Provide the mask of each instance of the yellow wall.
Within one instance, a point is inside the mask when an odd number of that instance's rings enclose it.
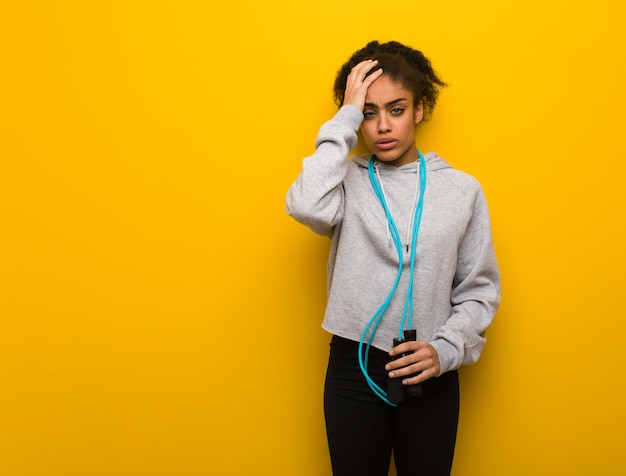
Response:
[[[4,0],[0,7],[0,474],[10,476],[329,475],[321,402],[328,336],[319,327],[324,306],[326,242],[284,215],[283,196],[312,146],[319,125],[334,113],[330,92],[336,69],[355,50],[371,39],[395,39],[423,49],[451,87],[444,91],[433,118],[417,135],[420,149],[438,151],[455,166],[480,178],[489,199],[503,281],[503,301],[480,364],[462,371],[463,403],[454,476],[625,474],[624,433],[625,257],[624,149],[626,97],[625,7],[613,0],[396,2],[319,0],[299,2],[273,0],[189,1],[50,1]]]

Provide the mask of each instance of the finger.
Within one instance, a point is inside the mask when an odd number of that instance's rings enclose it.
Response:
[[[393,360],[386,364],[385,369],[389,372],[395,372],[395,377],[413,373],[417,371],[423,371],[429,368],[436,367],[437,363],[433,355],[429,352],[427,348],[422,347],[417,350],[397,359]],[[393,378],[394,376],[389,375]]]
[[[344,104],[351,104],[363,110],[366,96],[369,86],[383,73],[377,71],[368,77],[368,73],[375,67],[378,62],[377,60],[366,60],[355,65],[348,76],[344,96]]]
[[[371,69],[373,65],[377,64],[379,60],[373,59],[368,59],[362,61],[355,65],[352,69],[353,72]]]
[[[377,79],[383,74],[383,72],[382,68],[379,68],[374,71],[370,73],[371,69],[366,73],[366,75],[363,80],[363,84],[368,87]]]
[[[349,75],[357,81],[362,83],[366,78],[367,74],[378,64],[378,60],[366,60],[359,63],[353,67]]]
[[[391,378],[403,378],[403,384],[412,384],[421,382],[437,375],[438,373],[438,369],[432,362],[424,361],[420,361],[389,372],[388,376]]]
[[[414,354],[410,354],[390,362],[384,367],[390,374],[394,372],[394,375],[390,375],[392,378],[409,374],[423,370],[428,367],[428,362],[425,360]]]
[[[421,383],[435,376],[435,373],[429,369],[421,372],[417,375],[413,377],[403,379],[402,382],[403,385],[413,385]]]
[[[386,369],[389,373],[390,378],[394,378],[409,375],[417,372],[426,370],[432,366],[432,362],[429,358],[425,360],[416,358],[414,354],[413,354],[393,361],[386,365]]]
[[[395,368],[388,372],[389,378],[399,378],[408,376],[417,373],[421,370],[417,364],[410,364],[399,368]]]
[[[389,354],[392,356],[400,355],[401,354],[411,352],[417,352],[428,345],[423,341],[406,341],[392,348]]]

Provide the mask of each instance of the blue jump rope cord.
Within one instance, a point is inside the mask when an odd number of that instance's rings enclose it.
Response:
[[[426,185],[426,170],[425,161],[419,149],[418,154],[420,158],[419,174],[420,188],[420,192],[413,222],[411,250],[410,261],[410,276],[407,297],[404,310],[399,334],[399,338],[402,338],[402,331],[405,327],[406,321],[407,311],[410,318],[409,322],[406,328],[411,329],[413,322],[413,282],[415,263],[416,244],[422,218],[424,194]]]
[[[387,399],[387,393],[372,380],[368,373],[367,368],[369,357],[369,352],[374,336],[397,289],[403,270],[403,250],[401,236],[389,210],[381,187],[377,180],[374,168],[375,158],[373,155],[368,164],[369,177],[375,193],[383,208],[386,216],[392,238],[398,254],[399,263],[397,275],[393,286],[386,299],[367,324],[360,339],[358,356],[361,370],[369,386],[377,396],[390,405],[396,406]],[[418,154],[420,159],[419,170],[419,180],[420,192],[413,221],[412,236],[410,251],[410,275],[406,299],[399,331],[399,338],[402,338],[403,331],[406,325],[409,330],[412,326],[413,304],[413,281],[416,243],[421,221],[423,206],[423,200],[426,183],[426,163],[418,148]],[[362,349],[367,338],[367,343],[365,351]],[[408,324],[406,318],[408,314],[410,318]]]

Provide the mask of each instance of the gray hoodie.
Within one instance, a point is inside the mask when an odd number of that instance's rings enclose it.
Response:
[[[339,336],[359,342],[367,324],[388,296],[398,273],[399,256],[388,236],[386,215],[373,190],[367,169],[368,157],[348,155],[357,143],[357,132],[363,118],[362,112],[354,106],[343,106],[333,118],[322,126],[317,138],[315,154],[304,159],[302,171],[288,191],[286,205],[288,214],[317,233],[333,237],[328,266],[328,301],[322,328]],[[477,361],[485,343],[485,331],[492,321],[500,300],[500,279],[492,241],[488,209],[481,186],[474,178],[453,168],[433,152],[425,155],[427,178],[422,218],[417,241],[413,290],[413,323],[418,339],[428,341],[438,352],[442,373]],[[379,170],[389,209],[405,243],[412,213],[419,164],[415,162],[399,167],[381,163]],[[403,273],[397,291],[374,336],[372,345],[384,351],[391,348],[393,338],[398,336],[407,291],[410,255],[405,252]]]

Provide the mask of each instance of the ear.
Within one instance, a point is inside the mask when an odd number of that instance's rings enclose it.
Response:
[[[424,115],[424,109],[423,102],[419,101],[418,105],[415,108],[415,123],[416,125],[420,123],[423,119]]]

